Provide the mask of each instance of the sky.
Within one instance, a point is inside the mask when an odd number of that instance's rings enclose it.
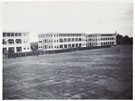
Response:
[[[68,33],[89,33],[87,34],[94,33],[113,33],[116,31],[120,34],[124,35],[133,36],[133,1],[131,0],[101,0],[91,0],[89,1],[18,1],[8,1],[2,2],[2,30],[4,31],[8,31],[19,32],[17,31],[26,32],[30,32],[30,42],[34,42],[38,41],[38,33]]]

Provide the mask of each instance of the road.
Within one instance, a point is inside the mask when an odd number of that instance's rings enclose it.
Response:
[[[3,59],[3,99],[132,99],[132,47],[130,46],[118,46],[116,47],[97,49],[80,51],[63,53],[53,54],[47,54],[43,55],[35,56],[22,57],[14,59]],[[119,51],[118,48],[119,47]]]

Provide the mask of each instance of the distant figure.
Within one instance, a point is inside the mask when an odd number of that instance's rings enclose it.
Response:
[[[15,52],[14,57],[16,60],[16,54]]]
[[[117,51],[118,49],[118,54],[120,52],[120,48],[118,47]]]

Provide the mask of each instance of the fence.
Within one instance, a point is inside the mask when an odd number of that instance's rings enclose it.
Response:
[[[56,50],[43,51],[39,50],[28,52],[14,53],[11,54],[10,52],[10,54],[8,53],[3,54],[3,58],[15,58],[19,57],[32,56],[36,56],[46,54],[62,53],[65,52],[80,51],[93,49],[97,49],[111,47],[109,46],[94,46],[92,47],[87,47],[73,48],[68,49]]]

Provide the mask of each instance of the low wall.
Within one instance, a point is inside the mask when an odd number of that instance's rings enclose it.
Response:
[[[97,49],[111,47],[109,46],[94,46],[92,47],[87,47],[73,48],[69,49],[57,50],[43,51],[40,50],[28,52],[15,53],[9,54],[10,53],[3,54],[3,58],[15,58],[19,57],[32,56],[36,56],[46,54],[62,53],[65,52],[80,51],[93,49]]]

